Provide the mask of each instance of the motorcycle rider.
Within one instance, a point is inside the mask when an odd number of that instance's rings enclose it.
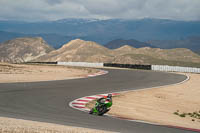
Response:
[[[111,102],[112,102],[112,94],[108,94],[106,98],[106,101]]]
[[[90,110],[89,114],[97,113],[97,115],[100,110],[101,110],[102,106],[104,106],[105,105],[107,109],[104,113],[108,112],[109,111],[111,106],[112,106],[112,94],[108,94],[108,95],[98,99],[95,105],[95,107]]]
[[[112,94],[108,94],[107,96],[104,96],[104,98],[99,98],[97,101],[101,103],[102,103],[101,99],[102,100],[103,99],[105,99],[105,101],[102,101],[104,102],[108,101],[106,102],[112,102]]]

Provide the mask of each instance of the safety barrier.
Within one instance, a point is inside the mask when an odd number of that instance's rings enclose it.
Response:
[[[151,70],[151,65],[145,65],[131,64],[124,64],[110,63],[104,63],[104,66],[107,67],[113,67],[126,68],[139,69],[147,70]]]
[[[24,62],[21,64],[57,64],[57,62]]]
[[[57,62],[58,65],[62,65],[71,66],[76,66],[89,67],[103,67],[104,65],[103,64],[105,63],[94,63],[80,62]]]
[[[95,63],[79,62],[27,62],[24,64],[55,64],[60,65],[73,66],[90,67],[113,67],[126,68],[137,69],[150,70],[159,71],[174,72],[178,72],[195,73],[200,73],[200,68],[186,67],[175,66],[161,65],[147,65],[131,64],[125,64],[109,63]]]
[[[159,71],[174,72],[180,72],[195,73],[200,73],[200,68],[185,67],[175,66],[160,65],[153,65],[151,66],[152,70]]]

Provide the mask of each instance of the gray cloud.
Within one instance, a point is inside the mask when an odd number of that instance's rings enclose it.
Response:
[[[64,0],[44,0],[50,5],[61,4],[63,1]]]
[[[54,20],[66,18],[116,18],[135,19],[147,17],[152,18],[160,18],[180,20],[200,20],[200,0],[166,0],[168,1],[160,0],[16,0],[0,0],[0,19],[11,19],[32,21],[49,20]]]

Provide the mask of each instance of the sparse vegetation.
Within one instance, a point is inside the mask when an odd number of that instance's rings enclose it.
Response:
[[[175,113],[174,111],[174,114],[180,116],[180,117],[184,117],[188,116],[192,118],[192,121],[195,121],[195,119],[199,119],[200,121],[200,110],[198,111],[197,111],[190,113],[179,113],[179,111],[178,109]]]

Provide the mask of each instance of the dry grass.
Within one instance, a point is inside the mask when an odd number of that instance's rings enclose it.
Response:
[[[77,127],[67,126],[60,125],[47,123],[37,122],[32,121],[24,120],[9,118],[0,117],[0,133],[109,133],[109,132],[101,130],[90,129],[86,128],[81,128]]]

